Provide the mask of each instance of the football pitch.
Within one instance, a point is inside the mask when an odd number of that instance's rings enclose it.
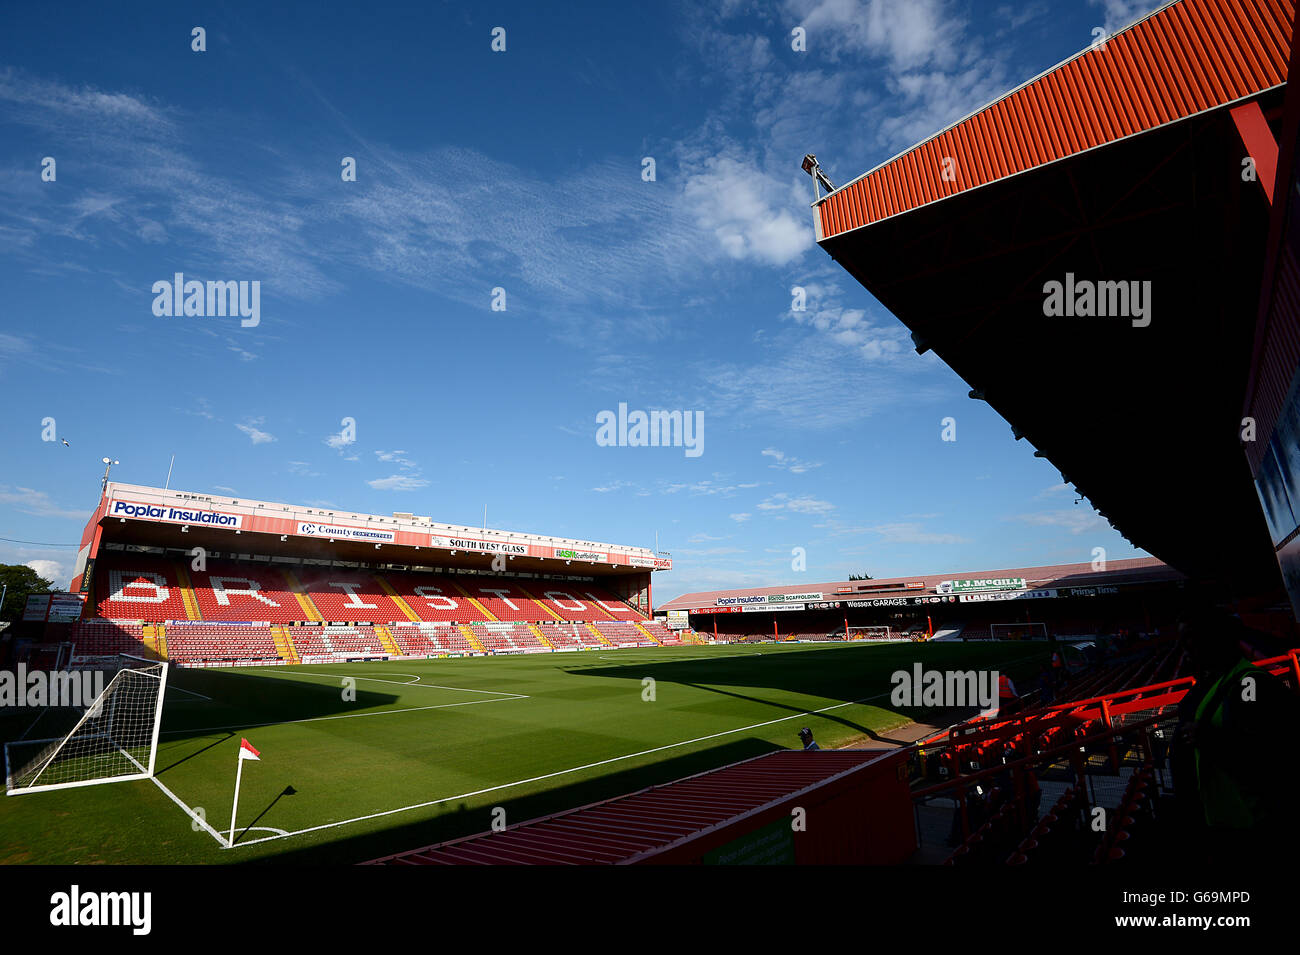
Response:
[[[350,863],[523,821],[784,748],[798,747],[797,729],[809,725],[824,749],[891,730],[920,714],[890,707],[891,674],[919,662],[928,669],[996,668],[1027,684],[1049,651],[1045,644],[906,644],[872,645],[730,645],[280,667],[170,670],[154,779],[0,798],[0,864],[125,864]],[[226,846],[240,738],[260,750],[261,760],[244,762],[234,846]],[[0,737],[14,740],[24,729],[12,718],[0,721]]]

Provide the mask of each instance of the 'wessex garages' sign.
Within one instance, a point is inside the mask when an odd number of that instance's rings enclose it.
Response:
[[[108,517],[138,519],[176,523],[212,526],[233,529],[241,529],[243,515],[216,511],[148,504],[119,500],[114,500],[108,512]]]

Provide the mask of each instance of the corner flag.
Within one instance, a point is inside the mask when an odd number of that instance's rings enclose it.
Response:
[[[237,773],[232,810],[230,833],[227,844],[227,848],[232,848],[234,844],[236,819],[240,786],[242,778],[242,765],[245,760],[260,761],[260,754],[246,738],[242,738],[238,752]]]

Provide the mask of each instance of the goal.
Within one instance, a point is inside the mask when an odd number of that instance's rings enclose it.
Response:
[[[1026,623],[990,624],[990,631],[991,639],[996,641],[1017,640],[1026,640],[1045,641],[1049,639],[1045,623],[1024,622]]]
[[[849,640],[888,640],[897,639],[890,626],[858,626],[846,628]]]
[[[44,704],[28,732],[38,727],[47,735],[41,739],[21,739],[5,743],[6,793],[12,795],[146,778],[153,776],[167,675],[167,663],[123,654],[74,668],[45,674],[48,690]]]

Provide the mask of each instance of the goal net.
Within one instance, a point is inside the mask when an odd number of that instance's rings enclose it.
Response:
[[[153,776],[167,673],[167,663],[119,654],[67,670],[29,674],[19,690],[39,714],[27,731],[44,738],[22,739],[5,743],[6,793],[10,795],[145,778]]]
[[[1027,623],[990,624],[990,635],[993,640],[1030,640],[1045,641],[1049,639],[1045,623]]]
[[[847,627],[848,640],[888,640],[897,638],[890,626],[859,626],[857,627]]]

